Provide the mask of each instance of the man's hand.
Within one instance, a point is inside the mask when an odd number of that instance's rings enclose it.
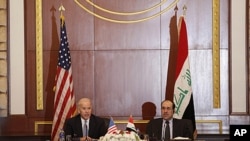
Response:
[[[86,137],[82,137],[81,136],[80,141],[92,141],[92,138],[89,137],[87,136],[88,137],[84,136]]]

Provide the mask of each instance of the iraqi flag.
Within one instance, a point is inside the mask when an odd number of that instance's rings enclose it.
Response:
[[[186,25],[185,20],[183,16],[181,16],[179,22],[179,37],[178,50],[177,57],[176,74],[175,78],[174,95],[173,100],[176,106],[175,111],[174,117],[180,119],[188,119],[192,120],[194,131],[196,131],[195,114],[193,100],[193,96],[192,85],[190,69],[188,55],[188,42]]]
[[[130,115],[126,128],[127,131],[132,131],[137,133],[136,129],[134,124],[132,115]]]

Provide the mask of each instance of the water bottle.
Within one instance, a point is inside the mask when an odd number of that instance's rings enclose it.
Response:
[[[66,141],[72,141],[72,139],[71,135],[66,135]]]
[[[65,141],[65,133],[63,129],[61,129],[59,135],[59,141]]]

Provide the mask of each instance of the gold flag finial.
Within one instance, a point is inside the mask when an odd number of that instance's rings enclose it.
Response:
[[[59,10],[62,14],[62,11],[65,11],[65,9],[63,5],[61,4],[60,8],[59,6]]]
[[[187,15],[186,14],[187,6],[185,4],[183,7],[183,16]]]
[[[62,21],[62,25],[61,26],[63,25],[64,21],[63,11],[65,11],[65,9],[63,5],[61,3],[61,6],[59,8],[60,13],[60,17]]]

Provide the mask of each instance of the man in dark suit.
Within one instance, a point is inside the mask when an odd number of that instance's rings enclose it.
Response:
[[[92,114],[92,107],[91,100],[87,98],[83,98],[79,100],[77,104],[77,110],[79,114],[67,120],[66,121],[64,125],[64,129],[66,137],[68,136],[66,135],[71,135],[72,138],[82,141],[89,141],[95,139],[99,139],[100,137],[105,135],[107,131],[103,118],[101,118]]]
[[[176,137],[185,137],[191,139],[193,139],[193,129],[191,120],[185,119],[179,119],[173,118],[175,107],[174,103],[172,101],[168,100],[164,100],[161,104],[161,113],[162,117],[160,118],[150,120],[146,128],[146,134],[148,134],[150,139],[153,140],[168,140],[173,139]]]

